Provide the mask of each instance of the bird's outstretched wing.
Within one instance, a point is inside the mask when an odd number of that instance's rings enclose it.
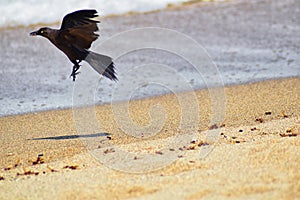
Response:
[[[96,10],[80,10],[66,15],[63,19],[60,31],[59,37],[70,43],[71,43],[83,49],[87,49],[91,47],[92,42],[96,40],[97,39],[99,35],[95,33],[95,32],[99,30],[97,24],[99,21],[92,19],[98,16]]]
[[[94,26],[94,30],[92,31],[97,31],[98,29],[97,24],[100,21],[92,20],[92,18],[98,17],[97,12],[96,10],[80,10],[67,14],[63,19],[62,24],[60,29],[62,30],[76,27],[86,25]]]

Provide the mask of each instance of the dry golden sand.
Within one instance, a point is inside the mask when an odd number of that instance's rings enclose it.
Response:
[[[164,106],[167,116],[163,129],[153,137],[140,139],[133,138],[123,133],[114,120],[110,105],[96,107],[97,118],[102,124],[102,133],[92,128],[85,133],[80,133],[82,139],[78,138],[72,110],[62,110],[6,117],[0,118],[0,135],[1,139],[0,164],[0,199],[122,199],[127,198],[158,199],[208,199],[212,198],[231,199],[295,199],[300,198],[300,172],[299,168],[300,160],[300,78],[291,78],[237,86],[232,86],[225,88],[226,98],[226,116],[223,122],[216,125],[214,130],[209,130],[211,113],[210,99],[206,90],[197,91],[200,113],[200,120],[194,134],[199,139],[194,143],[175,151],[179,157],[173,163],[155,171],[140,174],[136,173],[121,172],[99,162],[87,151],[83,141],[96,141],[92,145],[98,145],[100,153],[112,155],[118,158],[117,152],[100,142],[108,139],[106,133],[110,134],[110,142],[120,146],[129,151],[144,151],[153,152],[156,157],[162,157],[166,154],[159,151],[159,147],[163,146],[167,139],[190,132],[179,127],[181,111],[174,95],[168,95],[130,102],[130,114],[135,122],[141,125],[147,125],[150,119],[148,113],[151,106],[159,104]],[[205,133],[216,130],[220,136],[219,140],[213,145],[213,149],[205,158],[198,153],[203,149],[201,145],[196,145],[201,141],[206,143]],[[131,163],[139,162],[139,158],[128,158]],[[44,155],[38,158],[39,153]]]

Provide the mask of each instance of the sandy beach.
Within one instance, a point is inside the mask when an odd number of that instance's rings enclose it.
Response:
[[[136,141],[121,131],[115,123],[110,105],[96,106],[97,117],[103,126],[104,133],[77,133],[72,110],[53,111],[6,117],[0,118],[2,147],[1,152],[1,175],[0,187],[1,199],[81,199],[85,198],[96,199],[122,199],[126,198],[149,199],[165,198],[186,199],[286,199],[297,199],[300,195],[299,174],[300,139],[300,109],[299,100],[300,78],[261,82],[252,84],[226,87],[226,116],[222,124],[212,128],[219,133],[219,139],[211,145],[206,141],[205,134],[209,131],[210,105],[208,93],[205,89],[196,92],[201,110],[201,118],[195,140],[185,147],[178,147],[180,151],[175,151],[178,157],[170,164],[156,170],[143,173],[132,173],[114,169],[107,163],[102,163],[87,150],[82,138],[90,137],[97,141],[109,138],[114,147],[125,145],[128,151],[134,151],[137,146],[142,148],[146,146],[149,152],[155,152],[153,157],[163,157],[164,153],[159,153],[161,144],[165,143],[166,138],[176,135],[184,134],[184,130],[178,129],[178,120],[180,116],[174,106],[174,94],[130,102],[130,108],[133,116],[139,124],[145,124],[149,119],[141,119],[141,113],[149,113],[148,107],[158,103],[164,106],[168,117],[163,129],[156,136]],[[108,146],[98,146],[102,155],[110,154],[116,157],[116,162],[121,162],[124,158],[118,158],[119,154]],[[205,158],[200,154],[202,146],[214,146]],[[138,162],[138,158],[128,158],[131,163]]]
[[[101,52],[100,44],[109,38],[134,28],[161,27],[174,30],[189,36],[202,45],[217,67],[218,73],[197,74],[190,64],[175,56],[162,51],[138,51],[115,59],[120,82],[115,83],[102,79],[89,68],[83,67],[75,85],[68,77],[71,67],[69,61],[46,40],[29,38],[28,33],[38,27],[32,26],[1,30],[0,44],[4,46],[0,51],[3,68],[0,69],[0,105],[0,199],[169,199],[300,199],[300,103],[300,50],[299,24],[297,2],[292,0],[278,2],[267,0],[263,1],[238,1],[189,3],[181,6],[170,5],[165,10],[142,13],[130,13],[123,15],[103,17],[100,24],[101,36],[98,43],[93,46],[93,51]],[[174,74],[183,76],[191,89],[187,91],[175,77],[166,77],[162,70],[148,69],[138,76],[129,74],[132,67],[146,63],[164,64],[175,70]],[[137,97],[125,103],[122,97],[112,102],[113,91],[118,84],[127,86],[121,80],[126,76],[131,83],[139,82],[137,94],[128,94],[123,91],[125,96]],[[109,55],[113,56],[114,51],[137,43],[127,40],[117,46],[104,46]],[[142,82],[150,82],[147,77],[155,77],[155,81],[163,86],[177,89],[165,91]],[[217,76],[222,79],[224,87],[207,88]],[[188,51],[187,44],[181,41],[177,45]],[[92,94],[94,106],[83,101],[89,100]],[[148,35],[140,35],[140,40],[146,39]]]

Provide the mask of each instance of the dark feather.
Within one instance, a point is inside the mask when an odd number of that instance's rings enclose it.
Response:
[[[95,10],[81,10],[69,14],[64,17],[60,31],[58,37],[65,41],[65,42],[73,44],[83,49],[89,49],[91,46],[92,42],[96,40],[97,39],[99,35],[95,33],[98,29],[97,23],[99,23],[99,21],[92,20],[91,18],[97,17],[97,11]]]
[[[118,81],[118,78],[116,76],[115,67],[113,61],[106,69],[103,74],[105,76],[111,80],[116,81]]]
[[[111,57],[99,54],[89,51],[89,53],[86,58],[85,61],[89,63],[99,74],[101,74],[110,79],[116,81],[118,80],[116,76],[116,74],[114,64]]]
[[[62,39],[64,41],[68,43],[74,44],[78,47],[82,48],[83,49],[89,49],[91,46],[92,42],[96,40],[99,36],[99,35],[89,30],[88,26],[87,28],[77,28],[67,29],[60,32],[58,37]]]
[[[97,31],[98,30],[97,23],[99,23],[99,21],[93,20],[91,19],[98,16],[96,10],[80,10],[67,14],[63,19],[62,24],[60,30],[77,27],[80,26],[88,24],[90,24],[92,25],[94,29],[93,31]]]

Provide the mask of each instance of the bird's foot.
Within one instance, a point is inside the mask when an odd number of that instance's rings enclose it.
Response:
[[[76,72],[79,70],[80,66],[78,65],[79,66],[74,65],[73,68],[72,72],[70,76],[71,78],[72,76],[73,80],[74,82],[76,78],[76,75],[80,73],[81,72]]]
[[[69,76],[73,78],[73,80],[74,82],[76,78],[76,74],[77,75],[81,72],[74,72],[76,73],[71,72],[73,73]]]

